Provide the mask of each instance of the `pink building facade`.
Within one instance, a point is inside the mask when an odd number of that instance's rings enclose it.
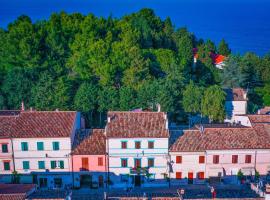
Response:
[[[11,183],[12,181],[12,173],[14,170],[13,156],[12,143],[10,135],[11,133],[11,129],[13,125],[15,120],[15,116],[13,116],[11,112],[1,111],[0,114],[0,173],[0,183]]]
[[[91,131],[87,130],[77,135],[73,147],[72,157],[73,175],[73,179],[74,187],[98,188],[102,188],[107,186],[107,168],[108,170],[106,155],[106,141],[103,129],[94,129]]]

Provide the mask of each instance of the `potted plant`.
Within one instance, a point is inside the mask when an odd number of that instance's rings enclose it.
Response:
[[[237,174],[238,180],[239,180],[242,185],[244,180],[244,175],[240,169]]]

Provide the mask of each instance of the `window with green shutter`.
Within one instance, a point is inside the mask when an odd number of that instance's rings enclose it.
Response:
[[[45,161],[38,161],[38,165],[39,169],[45,169]]]
[[[59,161],[60,167],[62,169],[64,169],[64,161],[60,160],[62,161]]]
[[[28,151],[28,143],[26,142],[21,142],[21,150],[24,151]]]
[[[56,150],[54,151],[59,150],[59,142],[53,142],[53,150]]]
[[[56,161],[51,161],[51,169],[55,169],[56,167]]]
[[[10,162],[4,161],[4,169],[5,171],[9,171],[10,169]]]
[[[42,142],[37,142],[37,150],[39,151],[43,151],[44,149],[44,143]]]
[[[26,170],[30,169],[29,161],[23,161],[23,169]]]
[[[8,153],[8,145],[6,144],[2,144],[2,153]]]

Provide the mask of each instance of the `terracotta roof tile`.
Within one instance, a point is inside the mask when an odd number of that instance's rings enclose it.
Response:
[[[223,90],[225,91],[227,95],[226,96],[226,101],[247,101],[247,94],[246,96],[247,91],[242,88],[235,88],[231,89],[227,89]]]
[[[91,131],[85,132],[83,134],[83,132],[76,134],[76,136],[73,147],[73,152],[72,150],[73,155],[105,155],[106,153],[106,138],[104,133],[104,129],[94,129],[90,132]]]
[[[108,117],[111,120],[107,122],[106,133],[107,137],[122,138],[136,138],[140,137],[145,138],[145,137],[160,138],[164,138],[169,137],[169,132],[166,126],[166,114],[163,112],[114,112],[110,111],[112,112],[108,112]]]
[[[183,135],[178,138],[170,147],[170,151],[174,152],[181,151],[188,152],[192,152],[210,150],[219,150],[242,149],[270,149],[270,126],[264,125],[259,125],[252,128],[206,128],[202,134],[199,130],[190,130],[184,131]]]
[[[0,116],[0,138],[9,138],[11,135],[12,129],[15,123],[15,117],[11,116]]]
[[[253,115],[247,115],[251,123],[270,123],[270,115],[255,114]]]
[[[72,111],[65,111],[67,112],[59,111],[28,111],[26,112],[22,112],[16,120],[16,125],[12,131],[12,137],[17,138],[32,138],[37,137],[35,138],[54,137],[70,137],[75,123],[76,116],[76,112]]]

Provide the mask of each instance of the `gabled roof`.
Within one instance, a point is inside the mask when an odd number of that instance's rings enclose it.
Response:
[[[73,111],[24,111],[26,112],[21,112],[19,116],[16,120],[16,124],[12,131],[12,137],[17,138],[37,138],[60,137],[70,137],[75,123],[76,117],[77,112]]]
[[[227,95],[226,96],[226,101],[247,101],[247,91],[245,89],[241,88],[234,88],[232,89],[224,89],[224,91],[225,91]]]
[[[167,128],[167,115],[163,112],[118,112],[112,111],[108,113],[108,120],[107,125],[105,131],[107,137],[112,138],[169,138],[169,132]]]
[[[32,190],[36,188],[35,184],[0,184],[0,195],[3,194],[25,194]]]
[[[0,116],[0,138],[9,138],[11,136],[12,128],[14,127],[16,118],[12,116]]]
[[[106,153],[106,138],[104,132],[106,130],[102,129],[93,129],[92,131],[78,132],[74,141],[72,153],[74,155],[105,155]]]
[[[199,152],[209,150],[223,150],[246,149],[270,149],[270,126],[261,125],[251,128],[205,128],[202,133],[198,130],[190,130],[184,131],[183,135],[178,138],[170,147],[170,151],[175,152]]]

